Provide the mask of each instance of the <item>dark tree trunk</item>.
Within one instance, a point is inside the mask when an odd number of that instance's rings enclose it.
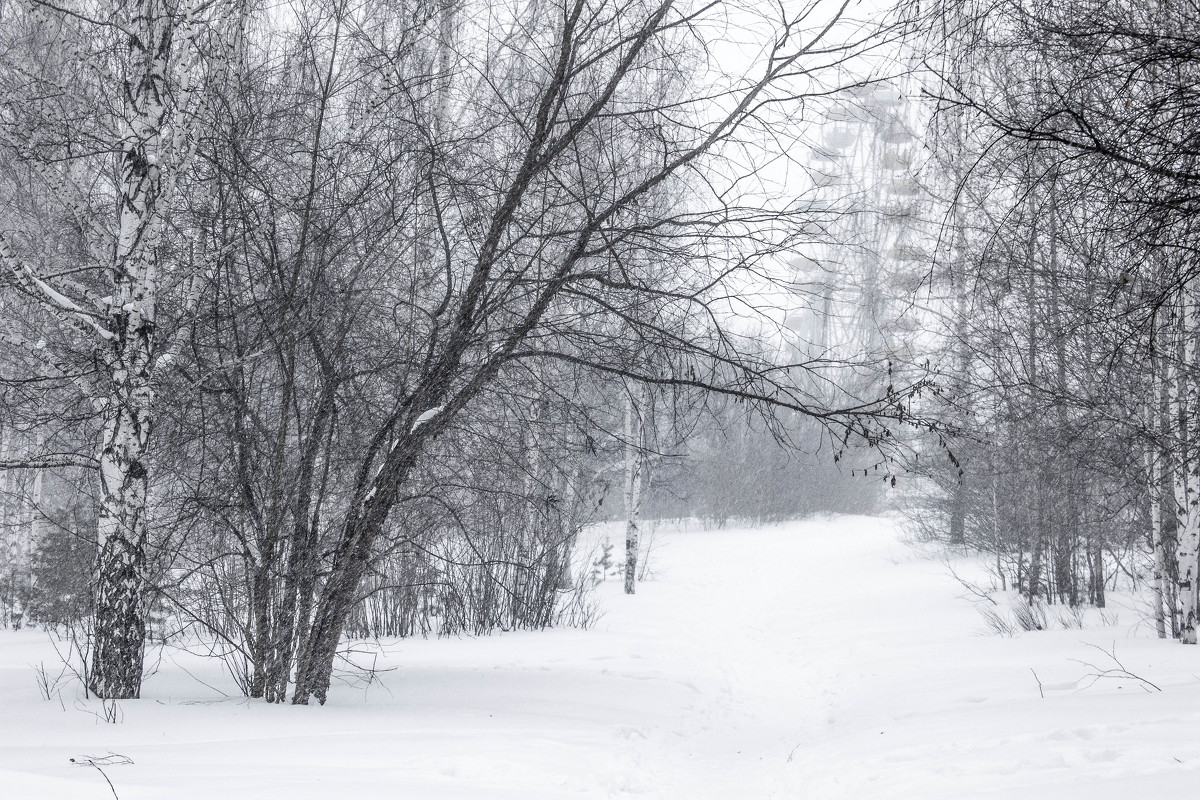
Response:
[[[362,474],[352,512],[345,522],[329,575],[319,590],[311,622],[298,658],[293,704],[308,704],[309,698],[315,696],[321,705],[326,701],[337,651],[345,628],[358,600],[360,585],[369,565],[375,543],[383,532],[389,515],[399,496],[399,492],[421,452],[427,432],[411,433],[395,443],[385,455],[383,465],[372,479]]]

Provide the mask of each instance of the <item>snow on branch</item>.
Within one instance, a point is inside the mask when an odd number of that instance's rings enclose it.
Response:
[[[55,311],[66,321],[86,333],[95,334],[105,340],[112,340],[114,333],[98,323],[95,315],[86,311],[76,303],[37,275],[32,268],[16,255],[4,234],[0,232],[0,259],[12,272],[21,286],[37,299]]]
[[[429,409],[423,412],[414,422],[410,432],[415,432],[421,426],[431,420],[444,410],[444,405]]]

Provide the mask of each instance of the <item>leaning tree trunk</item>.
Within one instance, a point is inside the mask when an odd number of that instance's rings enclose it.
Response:
[[[405,482],[424,446],[425,434],[412,432],[396,440],[387,452],[383,464],[371,479],[360,474],[359,488],[342,529],[329,572],[319,592],[308,628],[297,657],[293,704],[306,705],[312,696],[325,703],[338,647],[347,621],[359,598],[359,587],[370,563],[375,542],[382,533],[391,510],[399,497],[399,489]]]
[[[348,619],[358,599],[358,591],[370,559],[370,552],[386,518],[386,514],[377,519],[377,511],[347,522],[343,534],[342,545],[335,554],[332,570],[318,599],[306,640],[298,658],[293,704],[306,705],[310,697],[315,696],[320,704],[325,703],[338,647]]]

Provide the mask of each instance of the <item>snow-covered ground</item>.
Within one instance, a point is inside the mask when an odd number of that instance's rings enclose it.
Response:
[[[842,517],[755,530],[686,530],[661,535],[650,564],[655,577],[626,598],[615,580],[600,588],[603,617],[594,629],[389,643],[380,656],[358,656],[386,670],[375,683],[352,682],[334,689],[326,707],[269,706],[240,698],[218,665],[177,653],[146,683],[143,700],[119,703],[120,723],[105,723],[99,702],[79,700],[74,685],[49,702],[40,698],[32,664],[55,661],[43,633],[0,631],[0,799],[113,798],[103,774],[79,763],[116,754],[133,762],[103,767],[120,800],[371,798],[537,800],[544,798],[802,798],[809,800],[900,798],[1100,799],[1191,792],[1200,778],[1200,649],[1156,640],[1132,602],[1089,616],[1084,629],[1058,629],[1006,637],[987,634],[983,619],[944,563],[907,549],[890,522]],[[960,575],[976,574],[979,566],[964,558],[952,564]],[[1140,679],[1118,677],[1112,656]]]

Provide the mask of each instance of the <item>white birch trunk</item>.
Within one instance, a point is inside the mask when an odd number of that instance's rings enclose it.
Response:
[[[626,549],[625,559],[624,590],[626,594],[635,594],[640,538],[639,529],[646,441],[647,443],[645,420],[648,391],[644,385],[638,393],[636,401],[632,391],[627,391],[624,435],[626,440],[625,469]]]
[[[1145,457],[1150,507],[1149,511],[1153,556],[1152,588],[1155,608],[1155,625],[1158,638],[1166,638],[1165,594],[1164,589],[1165,557],[1162,530],[1163,526],[1160,489],[1162,484],[1159,478],[1160,459],[1155,447],[1152,443],[1147,446]]]
[[[1191,418],[1197,408],[1195,395],[1198,388],[1194,379],[1189,379],[1189,373],[1198,364],[1198,337],[1194,288],[1188,287],[1185,291],[1185,301],[1180,320],[1180,345],[1181,363],[1173,367],[1167,390],[1171,393],[1171,418],[1176,427],[1177,454],[1173,473],[1178,527],[1178,597],[1181,613],[1180,640],[1186,644],[1196,644],[1198,607],[1197,597],[1198,559],[1200,552],[1200,515],[1196,504],[1200,501],[1200,465],[1196,460],[1196,443]]]
[[[1162,411],[1164,395],[1158,359],[1152,353],[1148,360],[1152,390],[1150,405],[1147,412],[1151,439],[1147,444],[1144,456],[1147,482],[1147,493],[1150,504],[1149,512],[1153,561],[1152,588],[1155,606],[1155,625],[1158,638],[1167,638],[1166,615],[1166,593],[1164,583],[1166,568],[1163,534],[1162,503],[1162,456],[1158,444],[1163,432],[1164,421]]]
[[[30,492],[30,513],[28,525],[25,529],[25,541],[21,544],[18,566],[24,584],[31,598],[34,585],[33,565],[34,555],[45,536],[45,468],[36,468],[33,473],[32,486]],[[27,617],[30,610],[22,604],[20,608],[13,610],[21,625],[31,622]],[[38,432],[35,452],[41,452],[44,445],[44,433]]]
[[[135,698],[139,696],[146,621],[144,598],[148,518],[148,460],[153,396],[152,375],[157,283],[156,245],[162,224],[164,133],[171,93],[168,71],[176,22],[161,0],[139,0],[128,20],[136,35],[130,37],[129,74],[124,97],[126,125],[122,135],[116,246],[111,271],[114,289],[107,312],[107,326],[112,335],[104,352],[110,380],[104,411],[100,457],[100,500],[94,643],[89,677],[93,692],[104,698]]]
[[[1002,548],[1000,530],[999,481],[998,473],[993,465],[991,480],[992,520],[993,546],[995,561],[996,573],[1001,584],[1000,591],[1007,591],[1007,583],[1001,560],[1001,552]]]

